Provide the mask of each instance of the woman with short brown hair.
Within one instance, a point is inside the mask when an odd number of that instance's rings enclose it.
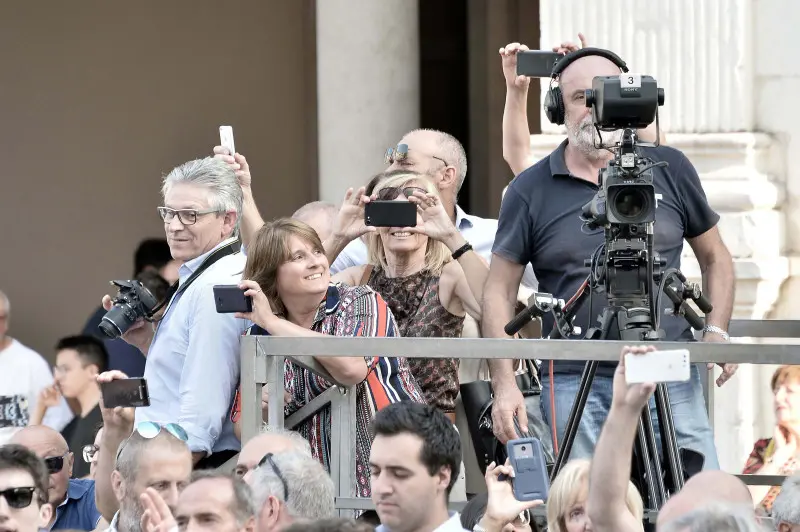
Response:
[[[236,315],[254,322],[248,334],[301,337],[336,336],[389,337],[399,335],[393,315],[382,297],[366,286],[348,286],[330,281],[329,265],[318,236],[310,226],[297,220],[284,218],[265,224],[258,232],[248,251],[247,263],[241,286],[253,301],[253,312]],[[316,360],[341,384],[356,387],[356,468],[354,472],[355,496],[370,497],[370,471],[368,460],[371,439],[368,428],[376,411],[391,403],[407,400],[425,402],[405,359],[396,357],[357,357],[321,357]],[[285,364],[285,385],[289,400],[285,406],[285,416],[290,415],[332,386],[327,380],[288,360]],[[295,428],[310,442],[313,455],[330,470],[331,409],[329,404]]]

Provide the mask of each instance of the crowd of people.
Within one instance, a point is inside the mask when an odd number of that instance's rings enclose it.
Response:
[[[55,367],[8,334],[11,303],[0,295],[0,531],[89,530],[164,532],[174,530],[377,530],[388,532],[551,530],[643,530],[647,517],[640,486],[630,481],[634,439],[641,413],[652,401],[655,384],[629,384],[625,379],[625,357],[645,355],[655,347],[626,346],[618,364],[600,363],[567,464],[551,484],[547,501],[516,501],[512,488],[514,468],[481,446],[470,427],[478,413],[464,405],[465,384],[491,382],[491,431],[501,445],[528,432],[539,438],[549,458],[558,452],[584,364],[557,359],[525,364],[518,360],[461,361],[457,358],[318,357],[330,379],[288,359],[284,362],[285,390],[281,397],[261,396],[265,419],[269,401],[281,401],[287,418],[334,386],[353,387],[356,399],[352,493],[338,493],[331,476],[332,413],[327,404],[288,431],[265,426],[259,436],[242,442],[239,345],[242,335],[448,338],[475,337],[508,338],[503,328],[534,288],[569,300],[588,275],[584,262],[603,241],[602,232],[581,232],[580,209],[598,191],[598,173],[609,163],[609,151],[597,148],[598,135],[583,96],[595,77],[618,75],[625,64],[607,51],[588,47],[581,35],[582,47],[566,42],[553,49],[562,54],[548,98],[548,117],[566,127],[567,139],[551,154],[537,162],[531,158],[526,108],[529,78],[516,76],[516,55],[527,47],[513,42],[499,51],[508,90],[503,120],[504,155],[516,177],[506,189],[497,221],[469,215],[457,205],[458,193],[467,176],[467,155],[461,143],[449,133],[421,128],[407,133],[386,155],[387,169],[345,195],[340,206],[317,201],[300,207],[292,217],[264,221],[252,193],[253,173],[245,156],[218,145],[210,156],[180,165],[163,177],[161,215],[167,238],[143,241],[135,254],[134,275],[164,306],[147,319],[140,318],[118,339],[105,338],[97,327],[115,303],[107,294],[81,334],[64,338],[55,345]],[[678,445],[702,458],[683,488],[672,495],[658,513],[657,530],[800,530],[800,479],[790,477],[783,486],[747,487],[735,476],[721,472],[696,366],[688,381],[667,384]],[[695,168],[679,150],[663,145],[639,149],[669,166],[653,166],[654,188],[659,195],[654,244],[668,268],[679,268],[684,239],[693,248],[701,267],[706,296],[715,308],[705,316],[702,342],[727,342],[734,295],[733,261],[718,232],[719,215],[709,206]],[[777,422],[773,438],[757,441],[743,472],[790,475],[797,470],[800,451],[800,366],[785,366],[772,379]],[[144,377],[149,391],[149,407],[104,408],[102,384],[130,377]],[[416,205],[417,221],[414,227],[375,227],[365,224],[365,208],[372,201],[406,201]],[[249,313],[218,313],[213,296],[214,285],[237,285],[253,304]],[[681,317],[663,314],[661,322],[667,340],[693,342],[693,331]],[[371,499],[375,509],[337,518],[336,497]],[[609,302],[599,293],[577,315],[576,322],[589,325]],[[726,363],[716,384],[722,386],[737,370]],[[539,329],[519,336],[534,337],[554,327],[547,317]],[[637,133],[645,140],[664,136],[650,127]],[[602,142],[613,145],[619,133],[603,133]],[[461,513],[450,512],[450,503],[465,504]]]

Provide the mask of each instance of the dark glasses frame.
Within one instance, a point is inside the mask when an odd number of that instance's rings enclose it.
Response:
[[[207,214],[216,213],[221,212],[217,209],[207,209],[203,210],[191,209],[172,209],[164,206],[156,207],[160,217],[164,223],[171,223],[175,216],[177,216],[181,224],[185,226],[193,225],[197,223],[198,217]]]
[[[66,457],[71,453],[68,452],[60,456],[50,457],[43,459],[49,474],[54,474],[59,472],[63,470],[64,465]]]
[[[288,485],[286,480],[273,458],[274,454],[270,452],[263,456],[255,468],[260,468],[268,463],[282,484],[284,493],[284,502],[288,502],[289,496],[289,490]]]
[[[0,491],[0,497],[4,498],[9,507],[15,509],[24,509],[31,505],[36,488],[27,486],[25,487],[18,487],[10,488]],[[41,505],[44,503],[43,498],[40,493],[37,498]]]
[[[430,193],[424,188],[413,186],[407,186],[405,187],[389,187],[379,190],[376,195],[378,200],[385,201],[394,200],[400,196],[401,194],[407,198],[411,197],[416,190],[424,194]]]
[[[385,153],[384,158],[386,164],[391,164],[396,161],[404,161],[408,156],[409,149],[407,144],[398,144],[396,148],[388,148]],[[434,155],[425,154],[444,163],[445,167],[451,166],[442,158]]]

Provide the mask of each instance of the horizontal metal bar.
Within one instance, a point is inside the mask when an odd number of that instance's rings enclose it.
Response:
[[[777,475],[742,474],[738,475],[735,475],[747,485],[754,486],[781,486],[788,477],[784,475]]]
[[[337,497],[335,499],[335,509],[370,510],[374,510],[375,506],[373,502],[370,498],[359,498]],[[450,502],[448,506],[450,510],[460,512],[466,504],[466,502]]]
[[[800,337],[800,321],[796,320],[740,320],[736,319],[730,321],[728,333],[733,337],[781,338],[796,338]]]
[[[318,357],[355,356],[399,356],[413,358],[509,359],[525,358],[529,359],[586,361],[591,360],[614,362],[619,360],[621,347],[633,342],[589,340],[528,340],[463,338],[455,339],[431,338],[402,338],[304,337],[300,338],[265,336],[258,339],[265,352],[275,355],[292,356],[308,355]],[[782,344],[771,344],[683,342],[658,342],[659,349],[690,349],[692,362],[702,362],[752,364],[792,364],[800,360],[800,345]]]

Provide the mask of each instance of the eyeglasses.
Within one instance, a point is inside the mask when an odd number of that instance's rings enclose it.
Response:
[[[90,463],[94,460],[96,456],[99,451],[99,446],[92,444],[87,444],[82,449],[82,455],[83,459],[86,463]]]
[[[259,462],[255,468],[262,468],[268,462],[275,474],[281,482],[283,487],[284,495],[284,502],[288,502],[289,496],[289,491],[287,482],[275,462],[273,458],[273,453],[267,453]]]
[[[65,457],[70,453],[66,453],[65,455],[54,457],[45,458],[44,461],[49,474],[54,474],[59,472],[64,468],[64,463]]]
[[[395,162],[401,163],[408,158],[409,149],[407,144],[399,144],[396,149],[388,148],[384,157],[386,164],[391,164]],[[444,163],[445,167],[450,165],[442,158],[434,155],[427,155],[430,157],[438,160]]]
[[[399,197],[401,194],[407,198],[411,197],[416,190],[424,194],[428,194],[428,191],[419,187],[388,187],[380,190],[377,194],[377,199],[384,201],[393,200]]]
[[[0,497],[3,497],[6,501],[9,507],[16,509],[21,509],[26,508],[31,504],[36,488],[34,487],[17,487],[15,488],[10,488],[0,491]]]
[[[150,421],[146,421],[139,423],[133,430],[145,439],[152,439],[159,435],[163,429],[178,439],[184,442],[188,442],[188,435],[183,427],[175,423],[161,424]],[[127,438],[120,446],[117,452],[116,458],[118,461],[122,452],[130,438]]]
[[[196,223],[198,216],[207,214],[220,212],[219,209],[208,209],[204,210],[186,209],[177,210],[161,206],[157,208],[159,214],[164,223],[171,223],[174,218],[177,215],[181,224],[186,225],[192,225]]]

